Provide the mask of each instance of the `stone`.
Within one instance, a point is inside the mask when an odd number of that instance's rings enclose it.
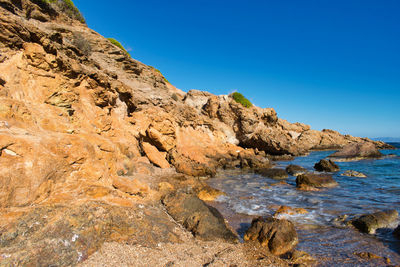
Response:
[[[337,186],[338,184],[332,177],[331,175],[327,174],[321,174],[308,173],[297,176],[296,181],[296,186],[300,189],[319,188],[328,188]]]
[[[281,215],[292,215],[303,214],[307,214],[308,212],[306,209],[302,208],[294,208],[286,206],[280,206],[276,211],[274,215],[275,218],[278,218],[280,214]]]
[[[219,197],[222,196],[226,196],[226,193],[223,192],[217,189],[211,187],[207,185],[206,185],[202,187],[197,194],[198,198],[204,201],[213,201]]]
[[[288,178],[288,175],[284,169],[267,169],[263,168],[263,169],[256,170],[257,173],[263,176],[278,180],[284,179]]]
[[[166,159],[166,153],[161,152],[157,150],[157,148],[149,143],[145,142],[143,142],[142,145],[143,150],[146,155],[150,161],[151,162],[157,166],[164,169],[166,168],[170,168],[170,166],[167,160]]]
[[[306,173],[307,171],[306,169],[300,166],[296,165],[293,165],[291,164],[286,167],[286,172],[291,175],[296,176]]]
[[[270,252],[275,255],[282,255],[294,249],[298,243],[298,239],[296,231],[293,224],[289,221],[284,219],[266,218],[259,217],[252,220],[251,226],[246,232],[244,236],[244,241],[255,241],[259,242],[261,246],[266,248]]]
[[[400,240],[400,223],[396,229],[395,229],[393,233],[395,237],[399,238]]]
[[[330,160],[323,159],[314,165],[314,169],[317,171],[324,172],[336,172],[340,170],[339,166],[332,161]]]
[[[345,171],[345,172],[341,174],[341,176],[354,177],[358,177],[363,178],[367,177],[366,175],[360,172],[359,172],[352,170],[349,170]]]
[[[238,242],[238,237],[226,225],[224,219],[218,210],[206,204],[195,195],[180,192],[176,192],[164,197],[162,201],[167,211],[175,220],[181,224],[194,235],[194,236],[204,240],[215,240],[222,239],[229,242]]]
[[[127,178],[129,177],[114,176],[112,182],[113,187],[119,190],[132,195],[140,195],[142,196],[146,194],[150,191],[150,186],[143,182],[144,181],[139,181],[139,179],[131,177]]]
[[[335,160],[340,161],[350,161],[366,159],[380,158],[384,155],[379,151],[374,143],[366,142],[362,142],[364,143],[356,143],[350,144],[344,147],[340,150],[330,155],[329,157]]]
[[[362,232],[371,234],[375,233],[376,230],[380,228],[384,228],[390,226],[398,217],[398,212],[395,210],[387,210],[385,211],[381,211],[370,214],[366,214],[359,217],[359,218],[355,219],[352,221],[352,225]]]

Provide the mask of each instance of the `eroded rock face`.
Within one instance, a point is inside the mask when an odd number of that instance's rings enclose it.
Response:
[[[383,155],[378,149],[375,144],[366,142],[362,142],[364,143],[356,143],[348,145],[344,147],[340,150],[330,155],[329,157],[335,160],[348,161],[360,160],[364,159],[379,158],[383,156]]]
[[[195,236],[205,240],[212,240],[223,239],[230,242],[237,242],[238,238],[226,225],[223,216],[214,208],[207,205],[195,195],[177,192],[164,197],[162,201],[170,215],[187,229]]]
[[[268,249],[272,254],[277,255],[281,255],[286,253],[294,249],[298,243],[298,238],[294,226],[290,221],[283,219],[268,218],[264,219],[260,217],[253,220],[250,227],[246,232],[244,236],[244,241],[256,241],[260,243],[264,247]]]
[[[289,165],[286,168],[287,173],[291,175],[296,176],[306,173],[307,171],[306,169],[302,167],[297,165],[291,165],[293,164]]]
[[[314,165],[314,169],[317,171],[324,172],[336,172],[340,170],[339,166],[332,161],[330,160],[323,159]]]
[[[296,186],[300,189],[307,190],[315,188],[328,188],[337,186],[338,184],[332,177],[331,175],[327,174],[321,174],[308,173],[297,176],[296,181]]]
[[[359,230],[366,233],[373,234],[377,229],[387,227],[396,220],[398,216],[398,212],[395,210],[388,210],[386,211],[382,211],[370,214],[363,215],[360,217],[352,221],[353,226],[354,226]]]

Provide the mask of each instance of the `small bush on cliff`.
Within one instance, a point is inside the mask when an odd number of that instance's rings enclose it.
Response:
[[[107,38],[112,44],[118,47],[122,50],[127,54],[130,56],[129,52],[122,46],[122,44],[115,39],[113,38]]]
[[[71,0],[40,0],[41,3],[53,6],[54,7],[60,11],[64,13],[71,18],[76,19],[83,23],[86,23],[84,18],[78,9]]]
[[[238,103],[239,103],[245,107],[250,108],[248,107],[252,107],[252,103],[240,93],[238,92],[233,92],[235,93],[231,93],[233,94],[231,95],[234,100]]]

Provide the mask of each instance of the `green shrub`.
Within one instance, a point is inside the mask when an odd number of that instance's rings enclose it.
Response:
[[[80,12],[71,0],[39,0],[44,4],[46,4],[56,8],[57,9],[66,14],[71,18],[76,19],[83,23],[86,23],[84,18]]]
[[[122,46],[122,44],[115,39],[113,38],[107,38],[112,44],[118,47],[122,50],[127,54],[130,56],[129,52]]]
[[[162,76],[163,80],[167,83],[170,83],[164,76],[161,72],[161,71],[151,66],[148,66],[151,68]]]
[[[247,108],[252,107],[252,103],[240,93],[239,92],[235,92],[231,94],[232,97],[236,102],[241,104],[242,105]]]

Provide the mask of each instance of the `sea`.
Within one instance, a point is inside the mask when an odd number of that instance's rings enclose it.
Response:
[[[294,223],[299,237],[298,249],[306,252],[318,260],[318,266],[375,266],[400,265],[400,240],[396,239],[392,233],[399,223],[399,219],[387,228],[377,230],[376,234],[365,234],[348,225],[345,221],[367,213],[390,209],[396,209],[400,214],[400,143],[391,143],[397,150],[380,150],[387,156],[381,159],[355,161],[351,162],[337,162],[340,168],[339,172],[331,174],[340,186],[319,191],[300,191],[296,189],[295,177],[290,175],[285,184],[253,173],[235,170],[219,172],[216,177],[207,181],[213,187],[219,189],[227,194],[218,198],[212,205],[216,206],[242,238],[252,219],[259,216],[272,216],[279,207],[283,205],[293,208],[302,208],[308,210],[307,214],[281,215],[277,218],[288,219]],[[312,172],[314,164],[335,151],[315,151],[306,156],[298,157],[291,161],[284,161],[276,162],[278,168],[284,168],[290,164],[299,165]],[[366,178],[341,176],[347,170],[352,170],[364,173]],[[378,259],[365,259],[359,256],[360,252],[368,252],[383,257]]]

